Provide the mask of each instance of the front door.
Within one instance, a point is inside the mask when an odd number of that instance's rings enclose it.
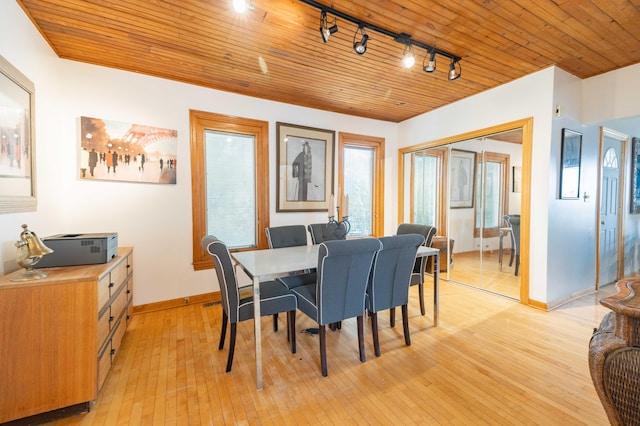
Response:
[[[623,148],[626,136],[603,128],[601,134],[601,156],[600,160],[601,168],[599,223],[598,266],[599,264],[598,286],[606,285],[617,281],[620,277],[621,252],[620,231],[620,209],[621,191],[624,187],[621,171],[624,163]]]

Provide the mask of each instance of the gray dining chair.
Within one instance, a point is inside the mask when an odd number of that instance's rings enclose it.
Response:
[[[326,241],[339,240],[346,240],[347,230],[343,224],[335,223],[316,223],[308,225],[308,230],[313,244],[319,244]]]
[[[376,255],[367,288],[366,299],[366,308],[370,315],[375,356],[380,356],[380,348],[377,317],[378,312],[401,306],[403,321],[403,331],[406,345],[411,345],[408,318],[408,305],[410,278],[412,273],[418,248],[424,241],[424,237],[419,234],[405,234],[379,238],[383,248]]]
[[[320,244],[318,256],[317,279],[315,283],[296,287],[291,290],[297,297],[299,310],[318,323],[318,328],[321,364],[321,371],[323,376],[328,376],[326,353],[326,325],[336,323],[347,319],[357,317],[357,322],[360,362],[366,361],[364,346],[363,318],[365,310],[365,295],[371,269],[375,255],[382,246],[381,242],[374,238],[362,238],[364,239],[327,241]]]
[[[410,286],[419,285],[419,298],[421,314],[424,316],[426,311],[425,309],[424,294],[424,278],[426,269],[427,259],[426,255],[414,260],[414,267],[411,276]],[[407,223],[403,223],[398,226],[396,234],[398,235],[409,234],[418,234],[423,236],[424,240],[423,245],[426,247],[431,247],[433,238],[437,232],[435,226]],[[395,309],[392,309],[390,313],[390,321],[392,327],[395,323]]]
[[[236,339],[237,323],[254,318],[253,297],[241,297],[231,256],[226,245],[214,236],[208,235],[201,239],[201,245],[212,257],[221,292],[223,314],[220,339],[218,349],[223,350],[228,321],[231,325],[230,330],[230,343],[226,369],[226,372],[230,372],[232,367]],[[288,326],[292,353],[296,353],[295,326],[295,317],[297,306],[297,298],[281,283],[276,281],[260,282],[260,307],[262,316],[267,316],[286,311],[288,315]]]
[[[304,225],[288,225],[290,226],[271,227],[265,229],[270,248],[278,248],[307,245],[307,232]],[[316,272],[305,271],[303,274],[297,273],[289,276],[278,278],[287,288],[291,289],[298,286],[315,283],[316,277]]]
[[[518,276],[519,272],[520,256],[520,215],[508,215],[507,218],[510,228],[511,226],[512,244],[512,258],[513,260],[513,255],[515,252],[515,260],[514,275]],[[510,262],[511,267],[512,262]]]

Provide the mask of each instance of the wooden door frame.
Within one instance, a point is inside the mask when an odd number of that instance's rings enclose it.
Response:
[[[372,229],[373,237],[384,236],[384,170],[385,140],[384,138],[341,132],[339,134],[338,159],[338,180],[339,190],[338,199],[342,200],[344,189],[344,155],[343,153],[345,146],[353,146],[373,149],[374,153],[373,176],[373,184]]]
[[[598,290],[600,286],[600,244],[601,222],[600,214],[602,199],[602,194],[603,144],[605,136],[609,137],[618,141],[621,145],[619,168],[618,203],[617,250],[616,280],[620,279],[624,274],[624,225],[625,221],[624,202],[624,196],[626,192],[626,181],[625,177],[626,153],[629,136],[621,132],[601,126],[599,134],[597,194],[596,213],[596,251],[595,289]]]

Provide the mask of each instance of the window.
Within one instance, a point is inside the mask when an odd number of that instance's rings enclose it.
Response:
[[[509,156],[505,154],[486,152],[478,156],[478,163],[476,181],[478,198],[475,207],[475,229],[474,236],[479,238],[481,227],[483,230],[482,236],[485,238],[498,236],[503,215],[508,211],[508,191],[509,181],[507,172],[509,169]]]
[[[193,262],[195,270],[211,268],[213,264],[210,257],[200,246],[200,239],[207,234],[214,235],[224,241],[233,250],[267,248],[267,243],[264,229],[269,226],[268,215],[269,206],[268,143],[268,122],[240,118],[192,110],[190,114],[191,141],[193,238]]]
[[[384,154],[384,139],[352,134],[340,133],[339,138],[340,145],[339,154],[339,200],[345,195],[349,195],[349,221],[351,225],[349,236],[379,236],[384,234],[384,166],[383,162]]]

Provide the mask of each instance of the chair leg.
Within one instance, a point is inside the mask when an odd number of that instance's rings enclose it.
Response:
[[[219,344],[219,350],[222,350],[224,346],[224,341],[225,341],[228,318],[226,313],[223,309],[222,316],[222,322],[220,339]]]
[[[278,315],[277,313],[273,315],[273,324],[274,332],[277,332],[278,330]]]
[[[425,313],[424,292],[424,285],[425,284],[421,283],[419,285],[419,289],[420,307],[421,313],[424,317]]]
[[[295,325],[295,321],[296,311],[294,310],[288,312],[288,326],[287,328],[288,336],[290,336],[291,350],[291,351],[294,355],[296,352],[296,344]]]
[[[517,253],[515,260],[515,276],[518,276],[519,270],[520,259],[520,255],[518,254]]]
[[[409,346],[411,345],[408,316],[408,306],[409,305],[405,304],[401,306],[403,321],[403,329],[405,340],[406,345]]]
[[[371,325],[375,356],[378,357],[380,356],[380,349],[378,331],[377,314],[376,312],[372,312],[370,313],[371,321]]]
[[[395,308],[391,308],[390,311],[390,327],[394,327],[395,325]]]
[[[365,353],[364,340],[364,320],[363,315],[361,315],[357,317],[358,336],[359,347],[360,359],[361,363],[366,361]]]
[[[237,323],[231,323],[230,334],[230,345],[227,364],[226,368],[226,372],[230,372],[232,367],[233,360],[235,347],[236,335],[237,327]]]
[[[325,325],[319,325],[319,341],[320,347],[321,367],[321,371],[324,378],[328,375],[327,367],[326,350],[326,330]]]

